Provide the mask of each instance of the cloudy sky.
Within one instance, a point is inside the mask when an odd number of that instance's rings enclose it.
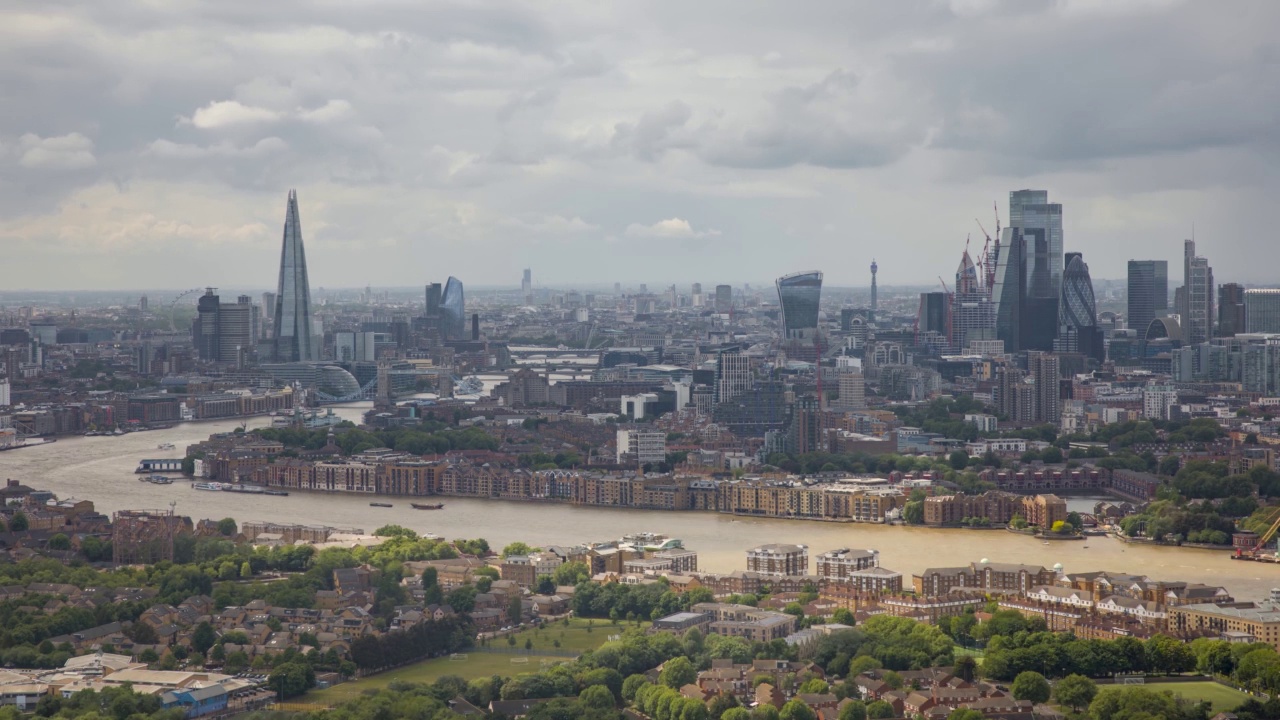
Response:
[[[1192,226],[1220,281],[1280,282],[1277,192],[1280,188],[1280,3],[1147,0],[816,0],[800,3],[706,0],[673,2],[341,0],[44,0],[0,5],[0,288],[110,288],[274,285],[286,191],[297,187],[313,286],[414,285],[453,274],[472,284],[518,284],[521,267],[532,266],[536,284],[579,282],[758,282],[795,270],[822,268],[830,285],[865,285],[872,256],[879,260],[881,284],[922,283],[953,273],[967,235],[981,248],[976,216],[993,231],[995,200],[1004,214],[1009,189],[1045,188],[1064,208],[1067,249],[1083,251],[1095,278],[1122,278],[1128,258],[1177,258]]]

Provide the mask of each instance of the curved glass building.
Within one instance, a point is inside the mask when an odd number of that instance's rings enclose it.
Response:
[[[812,339],[818,327],[820,295],[823,274],[819,271],[788,274],[776,281],[780,304],[784,339]]]
[[[446,340],[461,340],[466,339],[466,317],[464,291],[463,283],[451,275],[445,284],[440,303],[441,322],[442,334]]]
[[[289,190],[283,235],[280,268],[274,318],[274,358],[276,362],[297,362],[317,359],[312,338],[312,319],[310,311],[310,296],[305,254],[301,232],[296,191]]]
[[[1083,262],[1082,255],[1078,253],[1067,253],[1067,265],[1063,275],[1061,300],[1059,304],[1059,326],[1079,328],[1097,326],[1097,319],[1095,298],[1087,265]]]

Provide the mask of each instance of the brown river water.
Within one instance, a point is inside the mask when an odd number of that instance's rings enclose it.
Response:
[[[713,513],[645,511],[446,497],[441,511],[415,511],[407,498],[377,498],[395,504],[392,508],[369,508],[370,497],[294,493],[286,498],[191,490],[185,481],[166,486],[140,482],[133,471],[142,458],[178,457],[187,445],[240,425],[235,420],[192,423],[119,437],[63,438],[51,444],[0,452],[0,478],[11,478],[60,496],[92,500],[103,513],[124,509],[165,509],[175,501],[177,512],[197,519],[231,517],[239,521],[255,520],[361,528],[367,533],[388,522],[449,538],[485,537],[496,549],[516,540],[539,545],[611,540],[629,532],[652,531],[683,539],[685,547],[698,552],[700,569],[724,573],[745,568],[745,550],[766,541],[807,544],[811,556],[838,547],[878,548],[882,564],[907,576],[928,567],[964,565],[980,559],[1051,566],[1060,562],[1067,572],[1109,570],[1225,586],[1239,599],[1259,599],[1280,583],[1280,565],[1229,560],[1227,552],[1124,544],[1108,537],[1050,543],[997,530],[944,529],[736,517]],[[334,408],[340,415],[356,421],[369,404],[359,403]],[[1070,500],[1071,509],[1088,510],[1092,501]],[[249,428],[268,424],[267,417],[248,420]],[[161,443],[173,443],[177,450],[157,450]]]

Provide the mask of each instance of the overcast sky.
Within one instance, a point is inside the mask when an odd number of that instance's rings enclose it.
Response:
[[[1010,189],[1042,188],[1064,206],[1066,248],[1083,252],[1095,278],[1122,278],[1129,258],[1168,258],[1172,276],[1191,226],[1219,281],[1280,282],[1277,192],[1280,188],[1280,3],[1149,0],[818,0],[796,3],[727,0],[452,3],[415,0],[44,0],[0,3],[0,289],[274,286],[287,189],[297,187],[312,286],[413,285],[454,275],[473,284],[518,284],[521,267],[532,266],[536,285],[575,282],[759,282],[796,270],[823,269],[829,285],[867,285],[873,255],[882,285],[923,283],[954,274],[967,235],[982,248],[975,216],[994,231],[994,200],[1004,216]]]

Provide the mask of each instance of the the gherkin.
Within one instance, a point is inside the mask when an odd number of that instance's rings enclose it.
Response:
[[[297,201],[296,191],[289,190],[283,234],[281,260],[274,320],[274,353],[276,362],[300,362],[318,360],[312,340],[312,323],[308,275]]]
[[[1059,325],[1074,328],[1097,326],[1095,298],[1088,269],[1079,253],[1068,253],[1069,260],[1063,276],[1062,293],[1059,309]]]

